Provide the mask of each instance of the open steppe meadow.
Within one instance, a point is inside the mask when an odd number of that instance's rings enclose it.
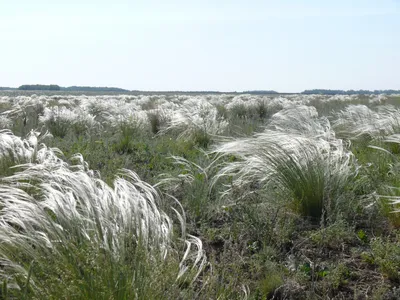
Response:
[[[400,299],[400,294],[400,176],[400,95],[234,94],[143,94],[4,91],[0,95],[0,299]]]

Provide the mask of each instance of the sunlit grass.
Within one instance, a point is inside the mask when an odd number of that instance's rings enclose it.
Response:
[[[71,95],[40,95],[0,96],[0,127],[9,129],[0,132],[0,299],[206,299],[323,298],[356,298],[360,295],[370,298],[395,297],[396,266],[390,260],[398,243],[399,213],[399,129],[398,96],[255,95],[235,94],[185,95]]]
[[[302,116],[302,107],[285,112],[278,113],[272,117],[271,122],[267,128],[273,128],[274,130],[267,129],[251,138],[234,140],[216,146],[215,152],[222,155],[232,155],[239,157],[237,161],[229,162],[222,168],[216,178],[229,176],[233,177],[233,187],[245,189],[255,183],[261,188],[271,189],[273,193],[287,199],[292,199],[299,203],[301,213],[319,222],[324,211],[331,214],[345,194],[346,185],[354,179],[356,174],[356,166],[354,157],[343,141],[335,138],[329,127],[329,122],[325,119],[318,119],[316,113],[310,115],[310,108],[304,107]],[[298,111],[298,118],[294,117],[293,111]]]
[[[155,298],[162,298],[163,293],[169,290],[173,293],[178,290],[178,278],[193,281],[205,265],[205,258],[200,239],[190,236],[186,237],[184,219],[176,209],[176,218],[169,216],[160,209],[162,198],[151,186],[142,181],[131,171],[123,170],[115,180],[112,188],[108,186],[91,171],[80,155],[76,156],[74,165],[69,165],[57,157],[56,153],[43,145],[33,154],[27,141],[9,147],[17,154],[24,154],[25,164],[19,166],[20,171],[1,179],[0,194],[0,234],[1,238],[0,249],[1,280],[7,285],[8,294],[16,298],[27,296],[39,299],[57,298],[86,299],[146,299],[150,295]],[[181,222],[181,246],[173,237],[173,218]],[[9,140],[21,141],[9,134]]]

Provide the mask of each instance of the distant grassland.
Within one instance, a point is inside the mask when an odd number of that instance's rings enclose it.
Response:
[[[238,94],[114,93],[51,91],[9,91],[0,93],[0,299],[400,299],[400,190],[400,95],[324,95],[280,94],[268,95]]]

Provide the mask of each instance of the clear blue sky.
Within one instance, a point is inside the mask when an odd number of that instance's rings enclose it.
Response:
[[[129,89],[152,90],[205,90],[238,91],[256,89],[271,89],[283,92],[293,92],[314,88],[345,89],[400,89],[400,0],[396,0],[277,1],[196,0],[168,1],[131,0],[95,1],[5,0],[0,2],[0,86],[16,86],[33,83],[71,85],[116,86]]]

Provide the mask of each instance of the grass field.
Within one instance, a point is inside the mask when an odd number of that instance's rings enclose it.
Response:
[[[400,190],[400,95],[342,96],[298,95],[125,95],[32,94],[1,92],[0,100],[0,299],[400,299]]]

